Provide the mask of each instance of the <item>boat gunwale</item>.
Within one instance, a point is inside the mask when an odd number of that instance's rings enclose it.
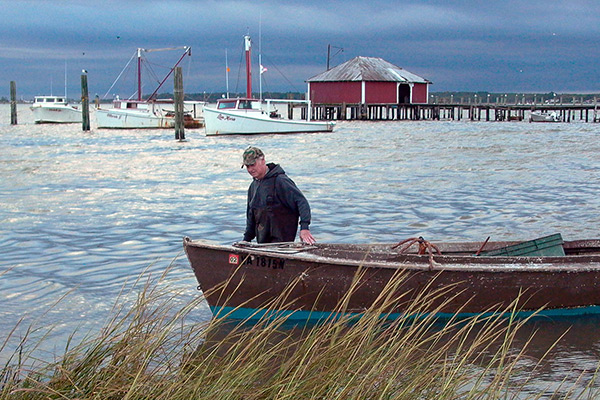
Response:
[[[357,246],[364,246],[361,250],[366,256],[369,249],[375,246],[390,246],[390,258],[385,260],[381,259],[373,260],[362,260],[338,257],[330,257],[312,253],[308,250],[290,254],[277,251],[270,251],[266,248],[246,247],[238,247],[231,245],[223,245],[201,240],[192,240],[184,237],[184,247],[187,254],[187,246],[202,248],[219,251],[283,259],[309,263],[339,265],[356,268],[360,267],[371,268],[439,271],[474,272],[514,272],[529,273],[552,272],[569,272],[600,271],[600,253],[557,256],[479,256],[472,254],[446,254],[429,256],[412,253],[405,254],[393,253],[391,249],[392,244],[384,243],[362,244]],[[572,243],[600,242],[600,240],[565,241],[566,248],[571,248]],[[358,245],[326,243],[316,246],[336,246],[349,247]],[[477,244],[477,242],[462,242],[459,244]],[[450,245],[459,243],[446,242],[442,244]],[[498,243],[516,243],[514,242],[494,242]]]

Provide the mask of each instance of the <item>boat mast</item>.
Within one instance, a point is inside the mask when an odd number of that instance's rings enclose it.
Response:
[[[251,70],[251,42],[250,37],[251,36],[248,35],[244,36],[245,42],[246,65],[247,90],[247,98],[252,98],[252,93]]]
[[[138,54],[137,63],[137,68],[138,88],[138,101],[142,101],[142,97],[141,76],[141,52],[143,51],[142,47],[137,49]]]

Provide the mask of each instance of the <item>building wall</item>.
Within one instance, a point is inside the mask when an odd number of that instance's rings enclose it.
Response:
[[[415,104],[424,104],[428,103],[428,84],[422,83],[415,83],[412,89],[412,103]]]
[[[309,83],[309,95],[311,102],[319,104],[333,104],[350,103],[358,104],[362,103],[362,85],[365,84],[365,102],[368,104],[396,104],[398,101],[398,87],[397,82],[356,82],[313,82]],[[415,83],[412,87],[412,104],[424,104],[428,103],[428,84],[422,83]]]
[[[310,100],[314,103],[361,103],[361,92],[362,82],[311,82],[309,85],[310,94],[309,92]]]
[[[368,104],[376,104],[381,103],[385,104],[397,102],[396,82],[374,82],[366,81],[365,84],[365,102]]]

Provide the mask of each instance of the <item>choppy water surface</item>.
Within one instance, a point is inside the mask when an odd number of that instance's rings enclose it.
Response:
[[[205,137],[201,130],[187,130],[185,142],[177,142],[172,131],[98,130],[82,133],[80,125],[34,125],[28,108],[19,106],[19,126],[9,126],[9,107],[0,105],[0,321],[0,343],[23,317],[23,327],[36,322],[54,326],[56,353],[60,353],[66,337],[77,328],[82,331],[98,329],[108,316],[118,294],[145,269],[159,275],[171,264],[170,283],[183,291],[181,304],[198,295],[195,279],[182,252],[182,237],[203,238],[226,244],[241,239],[244,225],[245,197],[250,178],[240,166],[242,149],[251,144],[263,148],[269,161],[279,162],[309,198],[313,213],[312,231],[318,241],[355,242],[391,242],[422,234],[428,240],[530,239],[559,232],[567,239],[600,237],[600,127],[591,123],[532,124],[525,122],[341,122],[333,133],[240,137]],[[540,339],[532,347],[540,353],[568,327],[572,328],[544,368],[545,380],[538,382],[541,389],[577,372],[596,368],[600,347],[599,318],[537,321]],[[207,307],[198,309],[198,321],[211,317]],[[8,345],[4,353],[15,350]]]

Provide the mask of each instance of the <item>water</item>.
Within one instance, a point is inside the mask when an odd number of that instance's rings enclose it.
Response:
[[[0,321],[0,343],[23,318],[12,340],[0,354],[0,362],[11,352],[29,324],[54,326],[51,336],[54,348],[44,348],[46,358],[60,353],[69,334],[78,329],[83,332],[98,330],[109,315],[116,297],[145,270],[158,276],[170,265],[169,283],[182,291],[179,301],[184,304],[198,294],[193,275],[181,248],[184,235],[228,244],[243,237],[246,190],[251,180],[241,165],[241,152],[250,144],[263,148],[269,161],[279,162],[310,200],[313,214],[312,232],[319,242],[396,242],[419,234],[432,242],[446,240],[529,239],[559,232],[567,239],[599,237],[600,220],[600,131],[596,123],[534,124],[523,122],[340,122],[333,133],[238,137],[205,137],[200,129],[186,131],[187,142],[176,142],[171,130],[94,130],[82,133],[80,125],[35,125],[27,107],[19,106],[19,126],[10,126],[10,107],[0,104]],[[581,370],[595,370],[600,351],[599,317],[540,321],[526,328],[540,331],[530,347],[532,365],[567,328],[571,329],[543,366],[534,391],[554,387],[563,379],[573,383]],[[198,322],[211,318],[205,305],[197,310]]]

